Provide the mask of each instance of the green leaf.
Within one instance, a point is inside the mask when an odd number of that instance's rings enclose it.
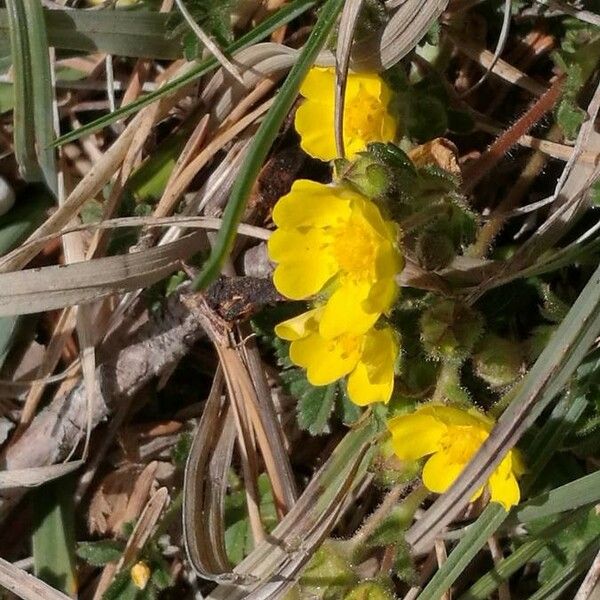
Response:
[[[315,553],[300,577],[299,582],[306,597],[321,598],[337,597],[344,598],[344,592],[348,587],[356,583],[358,579],[347,560],[341,557],[331,542],[325,542]]]
[[[233,39],[233,31],[231,21],[231,15],[234,5],[234,0],[186,0],[185,5],[195,22],[199,25],[210,35],[216,38],[219,44],[224,45],[230,44]],[[198,52],[202,47],[198,42],[196,35],[188,29],[188,25],[178,11],[172,11],[167,26],[171,36],[180,34],[182,30],[188,30],[184,39],[184,45],[189,46],[194,45],[193,57],[198,56]]]
[[[571,562],[575,560],[584,550],[587,545],[596,539],[600,539],[600,518],[593,507],[577,521],[556,531],[550,539],[547,547],[537,556],[541,563],[538,578],[540,584],[549,582]]]
[[[405,507],[401,504],[392,509],[390,513],[378,526],[368,539],[367,544],[371,546],[384,546],[396,544],[402,537],[403,533],[413,520],[414,514],[414,509]]]
[[[103,600],[138,600],[140,597],[140,590],[136,587],[132,581],[128,570],[123,570],[116,575],[111,584],[104,593]]]
[[[335,23],[345,0],[327,0],[320,12],[318,19],[296,62],[280,89],[273,104],[267,113],[252,141],[244,161],[237,176],[222,218],[222,223],[209,258],[200,273],[192,283],[193,290],[203,289],[217,278],[234,242],[238,226],[256,178],[279,131],[280,127],[290,110],[297,96],[301,84],[307,72],[313,64]]]
[[[393,568],[396,575],[400,580],[412,586],[416,586],[418,583],[418,574],[410,550],[410,546],[402,539],[396,543],[396,554]]]
[[[581,126],[587,117],[587,113],[573,102],[572,99],[564,98],[559,104],[556,110],[556,119],[566,138],[570,140],[576,139]]]
[[[422,143],[443,135],[448,130],[448,119],[444,103],[439,99],[426,93],[413,92],[408,95],[408,102],[406,117],[406,126],[410,137],[416,141]]]
[[[313,435],[321,435],[330,432],[329,420],[334,408],[337,389],[337,383],[316,387],[309,383],[304,372],[299,369],[290,369],[282,373],[282,379],[293,396],[298,399],[297,410],[297,419],[299,427]]]
[[[363,410],[349,399],[345,382],[340,381],[336,401],[336,414],[344,425],[351,425],[357,422],[363,414]]]
[[[37,490],[32,499],[35,519],[32,537],[32,545],[35,576],[72,597],[76,597],[77,591],[75,560],[75,547],[74,518],[75,512],[72,479],[62,479],[46,484]]]
[[[351,589],[345,596],[343,600],[394,600],[394,597],[387,588],[378,583],[370,581],[366,581]]]
[[[77,556],[93,566],[103,566],[108,563],[119,560],[124,550],[124,543],[121,541],[107,539],[90,542],[82,542],[78,543],[76,551]]]

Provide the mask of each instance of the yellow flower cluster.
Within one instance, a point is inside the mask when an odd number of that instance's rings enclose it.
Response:
[[[494,422],[474,408],[467,410],[435,403],[422,406],[413,413],[395,417],[388,422],[388,428],[392,437],[392,446],[395,453],[400,459],[412,461],[425,456],[430,456],[423,469],[422,477],[424,485],[433,493],[443,493],[450,487],[489,435]],[[517,478],[525,472],[524,466],[518,451],[511,450],[491,475],[486,485],[489,491],[491,501],[500,503],[507,511],[520,501],[520,493]],[[471,500],[475,501],[483,493],[483,488],[478,490]]]
[[[398,293],[396,278],[404,263],[397,246],[399,234],[397,226],[384,218],[376,205],[360,194],[342,186],[326,185],[307,180],[297,180],[290,192],[279,200],[273,211],[273,220],[277,228],[268,242],[269,257],[277,264],[273,283],[282,295],[295,300],[315,299],[316,308],[278,325],[275,330],[278,336],[290,342],[290,359],[297,365],[307,369],[307,378],[312,385],[326,385],[348,375],[348,395],[358,405],[389,401],[392,393],[395,363],[399,350],[396,334],[388,326],[376,327],[379,317],[390,309]],[[365,149],[369,142],[393,140],[397,124],[386,109],[392,94],[378,74],[350,74],[347,83],[344,120],[344,136],[348,158]],[[314,67],[309,73],[299,91],[305,100],[296,112],[295,126],[301,137],[301,147],[311,155],[326,161],[335,158],[334,123],[335,78],[333,69]]]
[[[343,136],[346,158],[353,159],[357,153],[365,150],[368,143],[394,141],[398,124],[387,109],[393,93],[379,75],[372,73],[348,73],[344,102]],[[300,93],[305,99],[296,112],[295,127],[301,138],[301,146],[306,153],[324,161],[330,161],[337,157],[334,130],[335,73],[333,68],[312,67],[300,88]]]
[[[317,308],[279,325],[275,331],[281,338],[291,341],[290,358],[296,364],[307,369],[308,380],[314,385],[325,385],[347,375],[349,397],[358,405],[389,401],[393,386],[394,364],[399,349],[394,332],[388,327],[375,330],[374,325],[381,315],[390,309],[397,295],[398,287],[395,278],[404,264],[397,248],[398,229],[395,224],[384,219],[376,205],[361,195],[343,187],[329,186],[306,180],[297,180],[289,193],[280,199],[272,214],[277,228],[267,243],[270,257],[277,264],[273,282],[280,293],[292,299],[308,299],[320,293]]]

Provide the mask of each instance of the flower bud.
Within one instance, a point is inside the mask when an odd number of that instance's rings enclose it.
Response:
[[[420,265],[425,269],[431,271],[442,269],[452,262],[456,254],[456,251],[452,239],[444,233],[436,230],[426,230],[421,233],[417,239],[416,248],[416,255]]]
[[[523,361],[521,346],[516,342],[502,338],[494,334],[486,334],[479,344],[476,353],[472,359],[475,373],[493,388],[499,388],[513,383],[521,374]]]
[[[131,579],[133,583],[138,589],[143,590],[145,589],[150,578],[151,574],[150,568],[147,563],[143,561],[139,561],[131,568],[130,573]]]
[[[433,358],[456,362],[461,362],[471,354],[476,343],[483,331],[483,320],[480,314],[461,302],[449,299],[438,300],[423,313],[420,320],[422,342],[425,349]]]

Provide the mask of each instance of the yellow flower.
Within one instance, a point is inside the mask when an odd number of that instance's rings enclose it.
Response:
[[[280,199],[274,208],[273,219],[278,228],[268,240],[269,257],[278,264],[274,273],[274,285],[281,294],[292,299],[305,299],[318,293],[329,283],[327,292],[331,292],[320,323],[320,334],[329,339],[343,333],[364,333],[374,324],[380,314],[389,310],[397,294],[398,287],[395,278],[403,266],[402,257],[396,246],[398,231],[394,223],[384,220],[376,205],[361,195],[346,188],[329,186],[307,180],[298,180],[293,185],[290,193]]]
[[[450,487],[476,452],[487,438],[493,426],[493,421],[475,409],[466,410],[433,403],[422,406],[413,413],[396,417],[388,422],[395,454],[402,460],[415,460],[424,456],[431,455],[424,466],[422,476],[424,485],[432,492],[443,493]],[[518,451],[513,449],[507,455],[491,475],[487,483],[492,501],[500,503],[507,510],[520,501],[520,492],[517,479],[525,470]],[[481,488],[471,500],[475,500],[483,493]]]
[[[143,561],[139,561],[131,568],[130,572],[130,576],[133,583],[138,589],[143,590],[145,589],[149,580],[151,575],[151,571],[147,563]]]
[[[277,325],[275,329],[276,334],[283,339],[291,341],[290,358],[296,365],[306,368],[308,381],[315,386],[326,385],[348,375],[347,387],[349,398],[356,404],[362,406],[377,402],[388,402],[392,393],[394,382],[394,366],[399,350],[397,338],[391,328],[372,329],[365,333],[359,334],[342,333],[341,335],[327,339],[319,333],[319,322],[325,312],[321,306]]]
[[[387,112],[392,93],[385,82],[375,73],[349,73],[345,95],[343,131],[346,157],[351,160],[357,153],[365,150],[368,143],[394,141],[397,125],[395,119]],[[300,93],[305,99],[296,112],[295,127],[301,138],[301,148],[310,155],[326,162],[337,157],[334,128],[335,78],[334,68],[312,67],[300,88]]]

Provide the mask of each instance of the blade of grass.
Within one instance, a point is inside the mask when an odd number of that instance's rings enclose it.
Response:
[[[600,536],[593,541],[577,556],[575,560],[570,562],[545,583],[537,592],[530,596],[529,600],[549,600],[562,597],[563,591],[575,581],[589,566],[597,552],[600,545]]]
[[[554,522],[536,534],[533,539],[522,544],[508,557],[502,560],[472,585],[464,594],[460,596],[458,600],[485,600],[491,596],[495,590],[513,574],[531,560],[559,533],[567,526],[583,515],[586,509],[571,512],[564,518]]]
[[[200,62],[194,66],[186,73],[170,81],[154,92],[149,93],[107,115],[93,121],[56,139],[54,145],[62,145],[99,130],[135,112],[157,100],[166,96],[178,90],[194,81],[213,69],[219,67],[218,61],[211,57]],[[266,38],[282,25],[291,21],[308,10],[316,4],[316,0],[296,0],[286,5],[249,32],[241,37],[222,51],[228,55],[247,47]]]
[[[77,589],[75,563],[74,507],[72,486],[63,479],[46,485],[35,493],[33,501],[36,522],[32,537],[32,543],[35,575],[57,589],[72,597],[76,597]]]
[[[273,104],[266,115],[253,140],[231,193],[230,199],[223,214],[223,225],[216,238],[212,251],[201,272],[192,283],[194,290],[202,289],[216,279],[235,239],[237,228],[253,185],[283,121],[290,110],[297,96],[301,83],[331,31],[344,4],[344,0],[328,0],[320,12],[318,19],[296,63],[282,85]]]
[[[44,9],[43,13],[49,44],[57,49],[87,52],[101,52],[121,56],[160,59],[176,59],[182,57],[182,48],[180,38],[167,38],[165,34],[166,30],[168,15],[150,12],[114,10],[50,10]],[[0,9],[0,39],[9,34],[8,15],[6,9]]]
[[[52,101],[53,97],[48,44],[42,8],[39,2],[27,0],[8,0],[7,4],[13,65],[15,104],[13,112],[15,155],[26,181],[44,181],[55,194],[57,190],[57,179],[54,152],[49,148],[54,138]]]

